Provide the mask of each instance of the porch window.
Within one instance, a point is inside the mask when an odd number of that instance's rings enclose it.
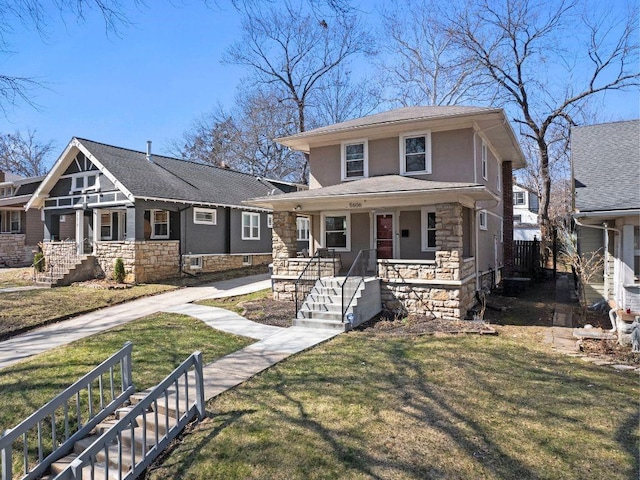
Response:
[[[10,232],[13,233],[19,233],[21,229],[21,219],[20,212],[18,211],[11,211],[10,214]]]
[[[309,241],[309,218],[303,217],[299,217],[296,219],[297,229],[297,241]]]
[[[634,230],[634,275],[636,283],[640,282],[640,227],[635,227]]]
[[[164,210],[152,210],[152,230],[151,239],[169,239],[169,212]]]
[[[436,251],[436,214],[434,208],[424,208],[422,211],[422,251]]]
[[[100,213],[100,240],[112,240],[112,216],[110,212],[106,213]]]
[[[481,210],[479,213],[479,228],[482,230],[487,230],[487,214],[486,210]]]
[[[260,240],[260,214],[251,212],[242,212],[242,240]]]
[[[488,149],[487,145],[484,140],[482,143],[481,155],[482,157],[482,175],[483,179],[487,180],[488,176],[487,172],[488,168],[487,165]]]
[[[431,133],[428,131],[401,137],[400,147],[401,169],[402,174],[431,174]]]
[[[350,251],[349,214],[325,214],[323,220],[323,229],[324,247],[339,250]]]
[[[364,178],[368,176],[368,143],[365,139],[342,144],[342,180]]]
[[[519,191],[515,191],[517,192],[513,192],[514,205],[525,205],[525,192]]]
[[[193,222],[195,224],[216,225],[217,221],[217,211],[214,209],[209,209],[194,207],[193,211],[194,213]]]
[[[273,214],[267,214],[267,228],[273,228]]]

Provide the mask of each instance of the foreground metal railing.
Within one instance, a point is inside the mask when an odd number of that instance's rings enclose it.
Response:
[[[336,276],[336,258],[334,249],[318,249],[314,255],[309,261],[299,276],[294,283],[295,311],[297,315],[304,300],[310,292],[318,279],[323,276],[323,265],[328,263],[322,259],[327,259],[331,260],[332,276]],[[325,277],[328,272],[324,272]]]
[[[83,255],[79,253],[76,242],[72,240],[66,240],[59,242],[54,242],[55,248],[50,248],[43,263],[38,262],[39,265],[33,264],[33,280],[37,282],[53,282],[57,279],[63,277],[70,269],[81,261]],[[88,240],[83,238],[82,242],[83,244]]]
[[[15,427],[4,432],[0,439],[0,456],[2,480],[9,480],[13,478],[14,457],[22,463],[23,480],[38,478],[56,461],[70,452],[75,442],[85,436],[102,421],[127,401],[135,389],[131,378],[131,363],[132,343],[127,341],[123,348],[80,379]]]
[[[97,464],[104,470],[104,478],[111,478],[115,475],[120,479],[136,479],[196,415],[200,421],[205,417],[202,353],[196,351],[189,357],[114,425],[97,439],[72,462],[69,467],[56,478],[57,480],[74,479],[82,479],[85,473],[90,480],[95,478]],[[130,435],[131,443],[129,448],[125,447],[123,437]],[[176,418],[170,421],[169,415],[173,409]],[[159,410],[165,411],[164,420],[160,419]],[[159,433],[160,427],[164,427],[165,433]],[[140,439],[140,448],[136,444],[136,438]],[[98,456],[102,453],[102,458],[98,462]],[[151,434],[148,427],[153,427]]]
[[[366,250],[360,250],[341,286],[342,296],[342,321],[345,322],[347,311],[351,305],[358,291],[360,286],[364,281],[366,276],[376,275],[377,253],[376,249],[368,249]]]

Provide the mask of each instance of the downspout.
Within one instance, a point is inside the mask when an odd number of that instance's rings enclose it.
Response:
[[[608,230],[612,231],[618,234],[614,248],[614,254],[616,250],[620,254],[621,230],[608,226],[606,222],[601,225],[589,225],[581,223],[575,216],[573,219],[576,225],[587,228],[592,228],[602,230],[604,231],[604,242],[605,256],[604,269],[605,275],[604,282],[605,294],[608,298],[608,258],[609,254],[608,249]],[[620,294],[619,281],[615,277],[615,270],[614,272],[614,296],[617,304],[622,305]],[[621,270],[617,268],[616,271]]]

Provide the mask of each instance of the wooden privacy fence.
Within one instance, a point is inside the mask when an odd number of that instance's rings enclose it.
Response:
[[[515,240],[513,243],[514,267],[516,272],[532,272],[541,268],[540,243],[538,240],[529,241],[519,240]]]

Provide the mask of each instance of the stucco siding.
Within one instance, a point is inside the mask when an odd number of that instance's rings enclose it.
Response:
[[[341,179],[341,169],[340,145],[330,145],[332,146],[319,147],[311,149],[309,162],[310,168],[310,179],[309,188],[316,188],[340,183]]]
[[[392,137],[390,138],[372,140],[368,142],[369,160],[369,176],[374,176],[395,174],[399,173],[399,137]]]
[[[421,216],[422,214],[420,210],[415,211],[401,211],[399,215],[399,235],[395,238],[399,239],[400,259],[424,259],[435,260],[435,252],[422,252]],[[403,236],[404,231],[408,236]]]

